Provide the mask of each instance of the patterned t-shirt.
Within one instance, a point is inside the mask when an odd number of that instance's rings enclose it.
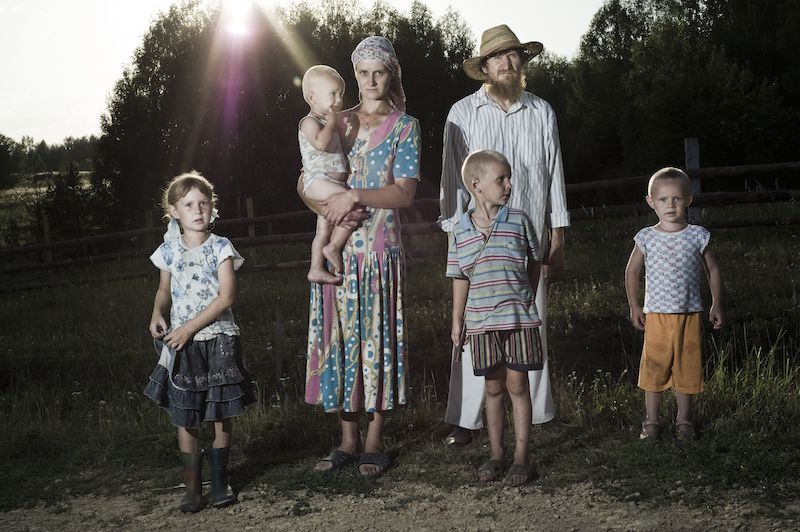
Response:
[[[645,300],[643,309],[645,313],[689,313],[703,310],[700,286],[700,280],[703,273],[702,262],[702,255],[710,239],[710,231],[700,226],[688,224],[685,229],[672,233],[661,231],[653,227],[647,227],[639,231],[633,239],[645,257]]]
[[[459,279],[468,279],[470,283],[465,312],[466,334],[479,334],[491,331],[513,330],[540,326],[541,322],[534,301],[536,289],[531,287],[527,271],[527,257],[531,254],[536,261],[541,260],[539,240],[530,218],[523,211],[503,206],[498,212],[487,238],[475,228],[470,215],[475,209],[467,211],[453,229],[449,238],[448,258],[446,276]]]
[[[149,258],[157,268],[171,272],[171,297],[170,328],[174,330],[190,320],[207,307],[209,303],[219,295],[218,267],[224,260],[231,259],[235,270],[239,269],[244,261],[227,238],[211,234],[208,239],[201,245],[191,248],[186,245],[180,237],[165,241]],[[235,323],[231,308],[227,308],[214,321],[194,335],[194,340],[200,341],[209,340],[220,334],[239,335],[239,328]]]

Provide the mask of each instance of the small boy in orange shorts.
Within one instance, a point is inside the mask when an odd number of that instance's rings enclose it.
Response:
[[[722,305],[722,278],[718,262],[709,247],[710,232],[703,227],[687,223],[685,213],[692,201],[689,176],[677,168],[667,167],[656,172],[649,180],[647,202],[660,219],[656,225],[640,230],[634,238],[635,244],[625,270],[625,286],[633,327],[645,331],[638,386],[645,391],[646,415],[640,435],[643,440],[657,440],[660,431],[659,410],[664,389],[675,388],[677,403],[676,434],[679,439],[694,439],[694,427],[690,418],[693,396],[703,391],[702,332],[700,280],[704,266],[713,299],[708,316],[715,330],[724,325]],[[639,287],[641,271],[644,265],[646,273],[644,308],[639,303]]]

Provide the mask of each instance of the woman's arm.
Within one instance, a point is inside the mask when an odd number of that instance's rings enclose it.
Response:
[[[413,202],[418,181],[412,178],[397,179],[394,183],[375,189],[353,189],[331,196],[322,206],[322,213],[329,222],[337,225],[342,222],[351,211],[358,205],[376,208],[389,209],[409,207]]]
[[[218,271],[219,283],[219,294],[199,314],[164,337],[164,341],[170,346],[179,350],[191,340],[196,333],[211,323],[225,310],[231,307],[234,301],[236,281],[233,263],[232,259],[225,260],[220,264]]]

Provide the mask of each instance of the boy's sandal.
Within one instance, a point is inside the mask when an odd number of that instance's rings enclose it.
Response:
[[[496,480],[503,470],[503,465],[501,461],[493,459],[490,459],[483,463],[477,470],[478,478],[481,482],[490,482]]]
[[[358,453],[351,453],[338,449],[333,449],[329,455],[321,459],[317,464],[323,463],[327,462],[331,464],[331,467],[323,469],[315,469],[320,472],[332,472],[357,461],[359,457]]]
[[[505,477],[504,483],[509,486],[516,487],[521,486],[530,480],[530,466],[526,464],[513,464],[509,469]]]
[[[642,422],[642,428],[639,437],[640,440],[653,442],[657,441],[659,437],[660,427],[660,422],[646,420]]]
[[[361,454],[358,460],[358,465],[359,473],[365,478],[373,479],[381,476],[391,467],[391,459],[385,453],[379,452],[368,452]],[[378,466],[376,472],[364,473],[360,467],[364,465]]]
[[[690,441],[695,439],[695,432],[693,423],[689,421],[680,421],[676,423],[676,436],[678,440],[685,441]]]

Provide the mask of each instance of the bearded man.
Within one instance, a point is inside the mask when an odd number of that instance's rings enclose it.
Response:
[[[555,415],[550,386],[547,351],[546,320],[547,283],[561,276],[564,263],[564,227],[569,225],[562,161],[556,118],[552,107],[544,100],[526,91],[523,70],[529,60],[541,53],[543,46],[538,42],[521,43],[507,25],[487,29],[482,36],[479,55],[463,62],[463,69],[470,78],[484,82],[479,90],[454,104],[449,112],[444,131],[443,165],[441,181],[439,226],[449,234],[470,205],[470,196],[461,179],[461,166],[467,155],[474,150],[489,149],[504,154],[512,166],[512,188],[509,206],[525,211],[532,220],[542,247],[546,250],[535,301],[542,322],[541,333],[544,363],[543,369],[528,372],[534,425],[550,421]],[[451,446],[467,445],[472,439],[472,431],[483,426],[481,411],[484,393],[484,378],[473,375],[471,352],[467,341],[462,355],[452,359],[448,404],[445,419],[454,429],[444,442]]]

